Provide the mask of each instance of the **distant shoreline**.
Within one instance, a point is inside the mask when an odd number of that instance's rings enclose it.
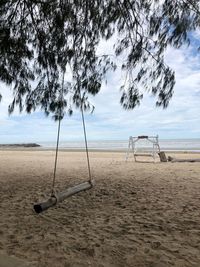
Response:
[[[16,143],[18,144],[0,144],[0,148],[13,148],[17,147],[16,148],[20,147],[25,148],[37,147],[41,147],[42,146],[36,143],[18,143],[20,144]]]
[[[165,140],[160,138],[159,143],[161,151],[165,151],[167,153],[196,153],[200,153],[200,138],[198,139],[168,139]],[[13,141],[13,143],[9,143],[13,140],[9,140],[8,143],[4,143],[0,144],[0,150],[31,150],[35,151],[39,150],[46,151],[55,151],[56,144],[56,140],[52,141],[43,141],[35,140],[32,142],[25,142],[23,139],[21,143]],[[114,152],[122,153],[126,153],[128,146],[128,140],[88,140],[88,147],[91,152],[107,152],[116,153]],[[80,141],[81,140],[77,141],[60,141],[59,146],[59,151],[64,151],[69,152],[67,151],[78,152],[85,151],[85,145],[84,140]],[[138,152],[140,151],[147,152],[151,152],[153,148],[151,143],[141,141],[141,142],[137,144],[136,148]]]
[[[22,144],[21,144],[17,146],[11,145],[8,146],[4,145],[0,145],[0,151],[8,151],[13,152],[11,151],[32,152],[39,152],[37,151],[44,152],[55,152],[55,148],[51,147],[52,148],[47,148],[40,145],[36,146],[25,146]],[[127,153],[127,149],[105,149],[89,148],[89,153],[121,153],[125,154]],[[167,154],[200,154],[200,151],[180,150],[161,150],[163,151]],[[69,153],[71,152],[78,153],[82,152],[85,153],[85,149],[81,148],[66,148],[60,147],[59,150],[59,152],[64,152]]]

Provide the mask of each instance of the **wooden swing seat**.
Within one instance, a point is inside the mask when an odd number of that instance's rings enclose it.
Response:
[[[135,153],[134,156],[141,156],[152,157],[153,155],[149,153]]]
[[[36,213],[40,213],[57,204],[61,202],[67,198],[80,192],[83,191],[90,189],[94,186],[94,180],[90,181],[84,182],[69,188],[68,189],[64,191],[58,192],[57,193],[52,195],[47,201],[37,204],[34,205],[34,209]]]

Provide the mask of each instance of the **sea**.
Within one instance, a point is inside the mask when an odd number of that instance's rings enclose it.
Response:
[[[200,152],[200,138],[195,138],[197,139],[159,139],[159,144],[161,151],[169,151],[192,152]],[[128,148],[129,140],[88,140],[88,149],[91,150],[122,151],[126,151]],[[81,150],[85,149],[85,145],[84,141],[61,141],[59,144],[59,148],[63,150]],[[152,143],[151,143],[146,140],[141,140],[135,144],[138,151],[140,150],[149,151],[152,149]],[[38,144],[42,146],[43,149],[54,149],[56,146],[56,142],[42,142]]]

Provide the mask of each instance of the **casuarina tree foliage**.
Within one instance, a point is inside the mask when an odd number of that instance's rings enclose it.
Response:
[[[179,48],[185,43],[190,44],[191,32],[199,28],[200,24],[200,1],[194,0],[67,0],[0,0],[0,80],[7,84],[12,86],[13,94],[13,101],[8,108],[10,113],[14,110],[15,106],[19,106],[20,110],[33,111],[38,107],[42,108],[46,114],[52,113],[56,119],[62,117],[65,112],[72,113],[73,106],[89,110],[90,106],[88,99],[89,94],[95,95],[100,91],[107,72],[114,71],[117,67],[122,69],[126,77],[119,86],[121,93],[120,102],[125,109],[132,109],[141,102],[143,91],[139,88],[143,88],[157,97],[157,105],[166,108],[172,95],[175,79],[174,71],[169,68],[164,61],[164,52],[169,45]],[[111,39],[115,41],[112,55],[104,53],[103,55],[98,54],[98,48],[100,41]],[[116,58],[121,58],[118,62],[116,67]]]

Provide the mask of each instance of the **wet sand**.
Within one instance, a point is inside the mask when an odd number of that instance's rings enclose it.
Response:
[[[54,159],[54,151],[5,151],[1,150],[0,155],[0,264],[7,259],[4,255],[8,255],[7,266],[11,267],[13,263],[9,263],[10,256],[14,256],[31,266],[46,267],[50,266],[59,267],[78,267],[82,266],[103,267],[122,267],[126,266],[135,267],[191,266],[200,267],[200,162],[194,163],[135,163],[131,158],[125,163],[125,153],[107,152],[90,152],[92,174],[96,182],[94,189],[75,195],[41,214],[35,214],[33,210],[33,204],[46,199],[50,196],[52,182]],[[61,190],[88,179],[88,173],[85,154],[81,152],[60,152],[59,155],[56,182],[56,189]],[[172,155],[181,158],[200,158],[200,154],[182,154]]]

